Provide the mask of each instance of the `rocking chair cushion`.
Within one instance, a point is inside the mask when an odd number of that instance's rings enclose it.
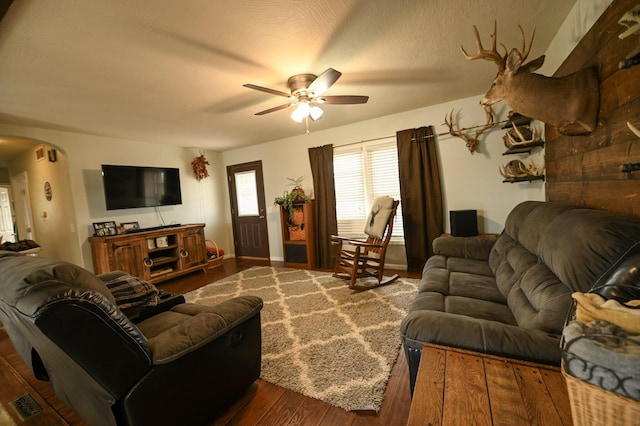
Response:
[[[368,236],[375,238],[383,238],[390,214],[391,214],[393,207],[394,199],[390,197],[385,196],[379,197],[374,200],[371,211],[367,219],[364,231]]]

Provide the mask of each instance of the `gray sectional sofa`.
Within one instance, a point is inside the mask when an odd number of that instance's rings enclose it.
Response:
[[[614,286],[602,287],[606,297],[624,296],[624,292],[636,292],[634,297],[639,299],[640,275],[640,219],[560,203],[527,201],[518,205],[508,215],[503,232],[495,239],[467,237],[439,237],[433,243],[434,255],[428,259],[423,270],[421,288],[401,326],[404,349],[409,366],[411,387],[413,392],[421,354],[423,341],[547,364],[561,364],[560,339],[562,328],[572,304],[571,292],[582,292],[607,284],[626,283],[632,290]]]

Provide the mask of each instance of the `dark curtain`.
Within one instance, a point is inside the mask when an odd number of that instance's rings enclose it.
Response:
[[[313,179],[314,192],[315,198],[314,209],[316,232],[316,267],[327,269],[333,269],[335,261],[335,246],[330,243],[330,236],[337,234],[336,200],[335,191],[333,160],[333,145],[325,145],[320,147],[309,148],[309,157]]]
[[[415,129],[402,130],[397,132],[397,141],[402,212],[404,225],[405,247],[407,259],[408,270],[412,272],[420,272],[429,256],[433,255],[432,241],[443,233],[443,205],[439,166],[434,132],[432,126]]]

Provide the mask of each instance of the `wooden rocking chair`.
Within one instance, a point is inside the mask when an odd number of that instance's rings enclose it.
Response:
[[[399,202],[390,197],[379,197],[375,199],[369,216],[364,231],[367,236],[366,240],[361,240],[331,235],[332,244],[338,245],[338,250],[335,268],[334,277],[350,280],[349,288],[356,290],[365,290],[389,284],[399,278],[397,274],[390,277],[383,277],[386,250],[390,240],[393,227],[393,223]],[[377,283],[372,284],[356,284],[358,279],[367,277],[376,277]]]

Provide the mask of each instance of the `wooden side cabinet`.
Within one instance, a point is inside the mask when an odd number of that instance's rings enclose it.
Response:
[[[116,270],[121,270],[154,283],[169,279],[187,273],[206,268],[206,252],[204,232],[204,224],[197,224],[151,230],[113,236],[89,237],[91,246],[95,274],[100,274]]]
[[[293,204],[296,211],[294,215],[294,223],[290,223],[288,210],[280,205],[281,224],[283,244],[284,266],[297,268],[310,269],[315,266],[315,232],[313,212],[313,201],[301,201]]]

